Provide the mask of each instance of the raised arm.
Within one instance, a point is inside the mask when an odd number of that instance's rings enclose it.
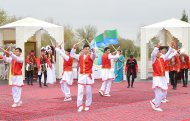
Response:
[[[155,47],[151,54],[151,59],[152,63],[154,63],[156,59],[156,56],[159,51],[159,48],[157,47]]]
[[[167,60],[168,60],[169,57],[172,52],[172,48],[170,46],[168,52],[164,55],[164,59]]]
[[[169,57],[165,59],[168,60],[169,60],[176,55],[177,55],[177,50],[173,49],[173,53],[172,51],[169,56],[167,56]]]
[[[56,52],[58,52],[59,53],[62,58],[63,56],[63,60],[64,58],[67,62],[69,60],[69,56],[66,55],[61,49],[57,48],[55,48]]]
[[[22,57],[18,56],[14,55],[16,54],[11,53],[10,56],[11,54],[12,59],[19,63],[23,63],[24,61],[24,59]]]
[[[96,50],[94,49],[92,49],[92,53],[91,53],[90,57],[93,61],[96,57]]]
[[[118,51],[116,55],[112,55],[111,52],[108,56],[108,59],[118,59],[119,58],[119,54]]]
[[[12,59],[11,57],[6,57],[6,55],[3,55],[3,60],[8,63],[11,63]]]
[[[72,48],[70,55],[74,58],[78,60],[79,60],[79,54],[76,54],[76,49],[74,48]]]

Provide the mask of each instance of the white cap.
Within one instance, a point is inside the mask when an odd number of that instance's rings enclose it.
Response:
[[[45,50],[46,52],[46,48],[44,47],[42,47],[41,50]]]
[[[183,54],[185,54],[185,49],[183,47],[181,50],[180,48],[180,53]]]
[[[51,49],[50,45],[47,45],[46,47],[46,51],[47,50]]]

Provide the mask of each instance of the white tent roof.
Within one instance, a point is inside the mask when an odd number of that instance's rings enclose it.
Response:
[[[190,23],[185,22],[174,18],[167,20],[161,22],[146,26],[142,27],[143,28],[156,28],[171,27],[190,27]]]
[[[24,27],[43,27],[47,28],[48,27],[53,27],[51,28],[56,27],[62,27],[57,25],[56,25],[40,20],[29,17],[26,18],[22,19],[12,23],[8,24],[5,25],[0,27],[1,28],[9,28]]]

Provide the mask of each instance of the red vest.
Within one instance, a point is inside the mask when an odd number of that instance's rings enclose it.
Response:
[[[26,61],[28,64],[33,63],[33,64],[36,63],[36,59],[35,56],[28,55],[26,59]]]
[[[165,71],[169,71],[169,60],[166,60],[165,63]]]
[[[19,63],[14,60],[12,60],[11,70],[11,74],[17,76],[18,75],[22,75],[22,69],[23,63]]]
[[[73,58],[69,56],[69,60],[68,61],[64,60],[64,71],[72,71],[73,59]]]
[[[112,69],[111,68],[111,62],[109,58],[108,60],[108,54],[106,53],[105,52],[102,56],[102,68]]]
[[[90,54],[88,54],[85,59],[84,61],[84,55],[80,55],[79,58],[79,64],[80,70],[80,74],[92,74],[92,71],[93,61],[90,57]]]
[[[188,69],[189,65],[189,57],[186,55],[180,55],[180,61],[181,67],[179,68],[183,69],[186,68],[184,69]]]
[[[165,76],[165,63],[163,58],[156,58],[155,62],[152,64],[153,72],[153,76]]]
[[[170,58],[169,65],[169,70],[172,71],[178,71],[180,68],[180,63],[179,56],[178,55],[174,56],[171,60]]]

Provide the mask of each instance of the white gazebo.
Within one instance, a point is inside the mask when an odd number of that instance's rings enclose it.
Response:
[[[40,54],[41,44],[41,30],[44,30],[58,43],[64,42],[64,30],[62,26],[55,25],[44,21],[38,20],[30,17],[26,17],[28,18],[25,18],[9,24],[1,26],[0,29],[0,45],[4,45],[5,42],[10,41],[14,42],[16,45],[16,47],[20,47],[23,51],[22,55],[21,55],[24,59],[25,51],[25,44],[29,38],[33,36],[34,35],[36,35],[36,48],[37,56],[38,58]],[[61,78],[63,66],[62,65],[63,59],[60,58],[60,56],[56,56],[56,76],[57,78]],[[25,66],[24,64],[23,68],[24,76],[25,74]]]
[[[181,44],[182,42],[182,47],[185,49],[187,54],[190,55],[190,24],[186,22],[176,19],[171,19],[164,21],[154,24],[142,27],[141,28],[141,68],[140,72],[141,72],[140,78],[143,79],[147,79],[148,77],[148,70],[147,72],[148,66],[148,44],[150,40],[159,34],[161,42],[160,40],[160,42],[164,45],[166,42],[166,37],[164,36],[164,32],[161,30],[165,30],[171,33],[172,37],[177,38],[177,41],[178,39]]]

